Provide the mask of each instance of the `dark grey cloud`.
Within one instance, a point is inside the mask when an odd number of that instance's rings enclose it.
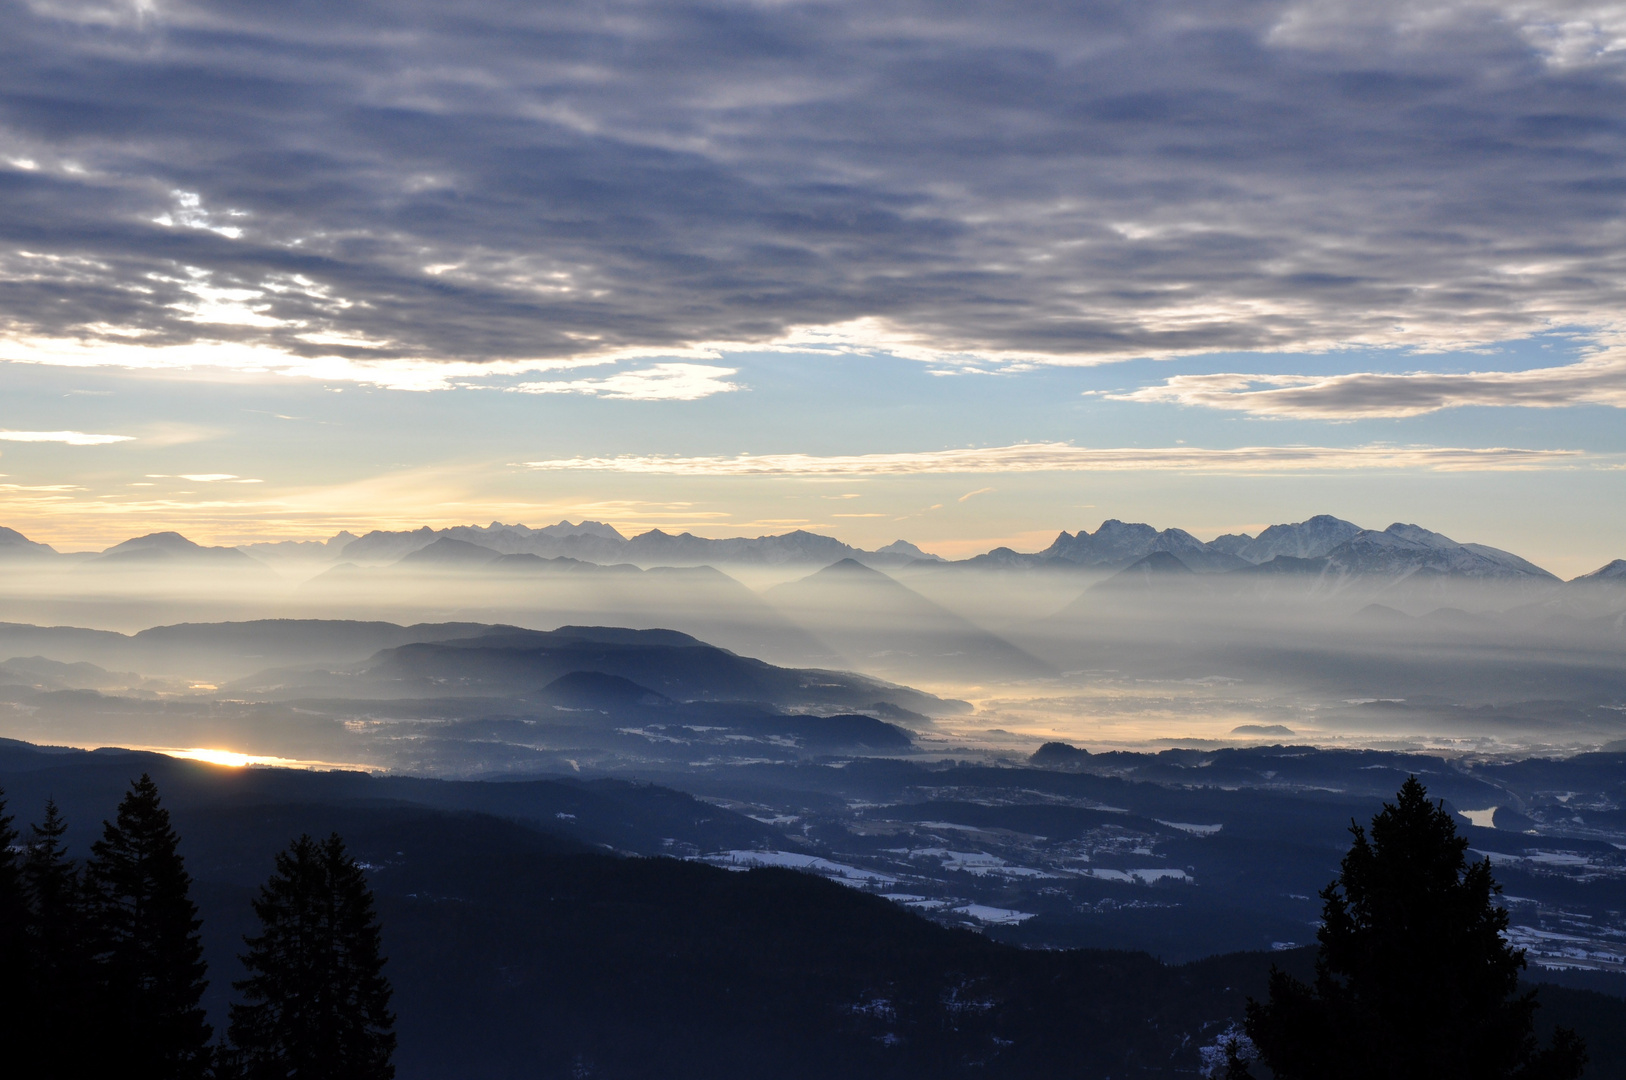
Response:
[[[201,339],[267,344],[297,356],[485,361],[776,340],[791,328],[867,321],[895,343],[933,350],[1087,359],[1175,351],[1322,347],[1337,342],[1458,344],[1612,320],[1626,285],[1626,65],[1606,5],[1233,3],[639,2],[74,3],[0,4],[0,312],[14,356],[67,337],[176,348]]]

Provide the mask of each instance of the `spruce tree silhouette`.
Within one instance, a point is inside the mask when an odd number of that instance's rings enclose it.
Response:
[[[210,1068],[210,1029],[199,1003],[207,984],[196,909],[189,895],[191,881],[177,848],[178,840],[151,777],[143,774],[119,805],[116,822],[104,822],[104,837],[94,845],[86,874],[94,906],[95,938],[104,981],[104,1006],[115,1035],[108,1045],[117,1046],[118,1075],[136,1080],[191,1080],[205,1076]]]
[[[26,1008],[33,997],[30,958],[26,933],[28,911],[17,847],[19,835],[13,825],[13,817],[7,815],[4,792],[0,790],[0,1046],[24,1047],[29,1029],[26,1020]]]
[[[1320,892],[1324,903],[1314,986],[1308,986],[1273,968],[1267,1002],[1248,1002],[1246,1032],[1276,1080],[1566,1080],[1580,1076],[1586,1053],[1574,1034],[1560,1029],[1550,1047],[1539,1050],[1533,1033],[1534,993],[1517,994],[1524,955],[1506,942],[1507,912],[1492,901],[1501,888],[1492,879],[1489,861],[1466,862],[1467,843],[1442,805],[1429,802],[1424,787],[1413,776],[1372,821],[1370,834],[1352,822],[1353,844],[1343,860],[1338,879]],[[1229,1076],[1246,1078],[1251,1073],[1233,1050]]]
[[[81,1037],[88,1017],[94,1016],[100,1003],[93,992],[97,982],[88,947],[86,899],[77,866],[68,858],[63,838],[67,828],[54,801],[47,799],[43,823],[32,825],[21,872],[27,906],[27,928],[33,995],[26,1007],[33,1033],[31,1043],[43,1058],[37,1066],[42,1075],[71,1075],[75,1069],[90,1070],[89,1043]]]
[[[347,853],[338,834],[321,843],[303,835],[276,857],[275,870],[253,905],[263,927],[258,935],[244,938],[249,950],[241,958],[251,977],[234,984],[248,1002],[232,1006],[229,1036],[239,1067],[248,1080],[389,1080],[393,1077],[394,1019],[388,1008],[391,994],[380,953],[380,931],[363,871]]]

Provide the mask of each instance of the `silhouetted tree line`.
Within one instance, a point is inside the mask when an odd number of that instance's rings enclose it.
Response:
[[[1277,1080],[1572,1080],[1582,1075],[1587,1053],[1575,1033],[1559,1027],[1550,1045],[1541,1048],[1534,1033],[1535,992],[1517,990],[1526,955],[1507,941],[1508,913],[1493,900],[1500,891],[1487,860],[1467,862],[1468,844],[1442,803],[1431,803],[1422,784],[1412,776],[1372,820],[1370,833],[1352,821],[1353,842],[1336,879],[1320,892],[1324,903],[1314,984],[1308,985],[1273,967],[1266,1002],[1249,999],[1245,1028],[1253,1053],[1237,1039],[1229,1048],[1228,1080],[1251,1080],[1249,1056]]]
[[[244,967],[225,1039],[216,1044],[199,1002],[207,984],[196,911],[174,831],[149,777],[136,781],[83,864],[69,859],[63,841],[65,825],[52,802],[23,838],[0,809],[0,1074],[32,1078],[127,1077],[137,1080],[390,1080],[395,1040],[376,917],[365,877],[336,834],[323,842],[304,835],[276,856],[274,871],[253,902],[260,931],[245,937]],[[1576,1080],[1587,1058],[1576,1035],[1560,1028],[1546,1047],[1535,1038],[1535,996],[1518,988],[1526,957],[1506,940],[1508,921],[1488,861],[1470,862],[1451,815],[1412,777],[1372,821],[1370,831],[1352,823],[1353,842],[1334,881],[1326,887],[1315,978],[1309,985],[1273,969],[1266,1001],[1248,1001],[1244,1040],[1231,1044],[1228,1080]],[[741,910],[777,920],[784,909],[770,904]],[[690,969],[673,989],[703,990]],[[671,1045],[671,1031],[650,1036],[663,1051]]]
[[[284,1080],[391,1080],[395,1035],[371,890],[337,834],[322,842],[304,835],[276,857],[274,872],[253,903],[261,931],[245,939],[247,978],[234,984],[244,1000],[232,1006],[226,1040],[217,1044],[200,1003],[207,984],[198,917],[175,831],[150,776],[135,781],[83,864],[71,859],[62,840],[67,828],[53,801],[47,801],[42,821],[20,836],[0,794],[0,1049],[10,1075],[50,1080],[116,1076],[130,1080]]]

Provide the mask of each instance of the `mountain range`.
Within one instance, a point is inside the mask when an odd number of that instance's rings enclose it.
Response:
[[[1369,530],[1326,514],[1302,522],[1270,526],[1257,536],[1227,534],[1205,543],[1181,529],[1154,530],[1151,526],[1108,520],[1094,534],[1062,532],[1047,550],[1026,556],[1003,548],[967,561],[971,564],[1034,567],[1065,565],[1106,569],[1130,569],[1152,558],[1149,568],[1168,568],[1170,556],[1184,569],[1202,574],[1251,571],[1330,574],[1338,579],[1361,576],[1404,577],[1421,572],[1461,578],[1558,582],[1558,577],[1516,555],[1487,545],[1461,542],[1413,524],[1396,523],[1383,530]]]
[[[585,520],[576,524],[566,521],[540,528],[494,522],[486,526],[459,526],[437,530],[426,527],[408,531],[375,531],[340,542],[345,533],[323,544],[321,551],[291,542],[249,545],[244,550],[259,557],[326,556],[331,561],[373,566],[391,564],[443,541],[455,541],[501,555],[531,555],[546,558],[566,557],[590,562],[680,566],[721,563],[750,565],[827,564],[846,558],[859,558],[871,565],[901,566],[914,561],[942,561],[902,539],[875,551],[865,551],[829,537],[799,529],[782,535],[709,539],[685,533],[675,535],[656,529],[628,538],[607,523]]]
[[[1093,531],[1063,532],[1044,550],[1025,554],[1004,546],[961,561],[949,561],[900,539],[871,552],[811,531],[795,530],[784,534],[714,539],[653,529],[629,538],[607,523],[588,520],[538,527],[502,523],[355,534],[344,530],[325,541],[286,541],[250,544],[235,548],[202,546],[173,531],[135,537],[100,552],[80,552],[66,557],[10,528],[0,528],[0,560],[59,558],[106,565],[197,563],[244,567],[290,560],[371,566],[433,562],[473,564],[522,555],[600,564],[662,565],[827,566],[848,559],[875,568],[963,567],[970,569],[1085,569],[1110,573],[1131,566],[1155,552],[1171,554],[1194,573],[1224,573],[1286,560],[1329,560],[1316,568],[1342,575],[1371,574],[1402,575],[1419,571],[1478,579],[1557,581],[1555,575],[1516,555],[1487,545],[1459,541],[1414,524],[1397,523],[1376,531],[1330,515],[1318,515],[1299,522],[1269,526],[1257,535],[1225,534],[1205,543],[1187,531],[1109,519]],[[1626,580],[1626,560],[1617,560],[1578,580]],[[1301,571],[1306,568],[1288,561],[1274,568]]]
[[[1187,593],[1197,583],[1181,581],[1208,570],[1203,588],[1274,596],[1295,591],[1327,596],[1354,589],[1433,588],[1455,585],[1489,584],[1539,592],[1561,583],[1555,575],[1513,554],[1483,544],[1463,544],[1415,525],[1397,523],[1384,530],[1361,530],[1335,519],[1316,519],[1298,526],[1277,526],[1251,541],[1222,537],[1235,552],[1236,565],[1216,573],[1210,544],[1197,552],[1158,547],[1089,590],[1098,594],[1174,586]],[[1614,580],[1606,568],[1576,580],[1577,588]],[[1260,561],[1248,561],[1243,553],[1255,556]]]

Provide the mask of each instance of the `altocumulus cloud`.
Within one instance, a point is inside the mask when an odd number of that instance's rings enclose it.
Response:
[[[1323,348],[1340,343],[1443,347],[1514,337],[1552,326],[1600,326],[1625,287],[1626,23],[1615,5],[1484,0],[1342,3],[1313,0],[1077,4],[868,0],[765,4],[726,0],[352,1],[322,6],[155,0],[18,0],[0,8],[0,358],[145,367],[228,366],[424,389],[614,357],[697,358],[722,347],[806,340],[821,327],[861,327],[926,357],[1085,363],[1153,353]],[[526,389],[622,396],[610,377]]]

